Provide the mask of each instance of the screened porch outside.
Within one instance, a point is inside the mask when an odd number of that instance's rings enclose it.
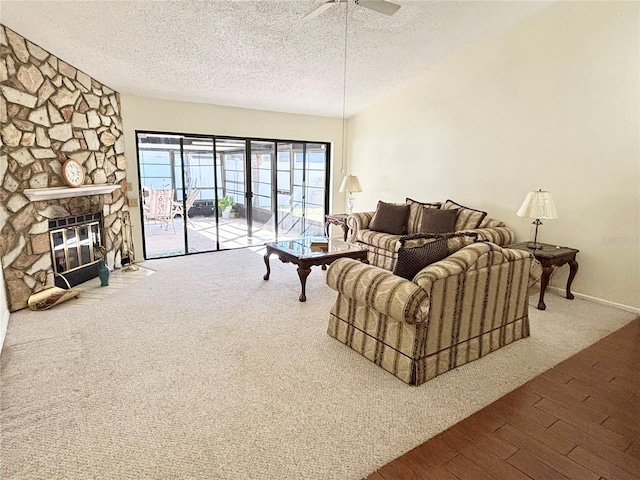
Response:
[[[257,226],[254,222],[250,236],[246,218],[239,217],[231,218],[217,218],[212,215],[201,215],[190,213],[186,222],[188,253],[185,248],[185,223],[181,216],[177,216],[166,223],[150,220],[144,220],[146,258],[156,258],[219,250],[223,250],[253,246],[259,246],[276,240],[275,229],[272,222],[266,222]],[[290,218],[286,217],[279,222],[280,226],[277,238],[279,240],[304,236],[324,236],[324,226],[321,211],[318,219],[306,219],[304,232],[299,229],[302,224],[302,218],[294,215]],[[282,228],[285,222],[288,228]]]

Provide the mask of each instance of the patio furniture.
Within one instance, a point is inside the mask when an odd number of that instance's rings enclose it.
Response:
[[[156,221],[160,222],[162,228],[166,230],[172,229],[175,234],[175,229],[172,221],[175,214],[173,207],[174,189],[164,189],[158,190],[152,189],[150,193],[150,199],[148,208],[145,207],[144,216],[146,221]]]
[[[188,215],[189,210],[192,208],[196,200],[200,193],[200,189],[193,189],[189,194],[186,201],[186,206],[181,200],[180,202],[174,201],[173,204],[173,215],[172,219],[177,215],[179,215],[186,220],[188,224],[195,228],[191,220]]]

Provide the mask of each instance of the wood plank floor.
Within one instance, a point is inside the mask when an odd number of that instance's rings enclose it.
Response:
[[[615,480],[640,480],[640,316],[634,321],[529,382],[473,415],[388,464],[369,476],[365,480],[480,480],[491,479],[512,480]]]

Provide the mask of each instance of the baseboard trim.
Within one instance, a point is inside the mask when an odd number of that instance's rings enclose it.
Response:
[[[616,308],[640,315],[640,308],[630,306],[606,300],[596,297],[574,292],[572,292],[576,298],[580,298]],[[564,295],[566,290],[563,288],[548,286],[547,290],[552,290],[561,294]]]

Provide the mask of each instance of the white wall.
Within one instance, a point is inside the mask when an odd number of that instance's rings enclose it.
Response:
[[[377,200],[403,201],[406,196],[425,201],[452,199],[463,204],[487,210],[492,218],[501,219],[516,231],[520,241],[530,238],[530,221],[514,215],[528,191],[540,188],[552,191],[560,219],[545,221],[538,236],[541,241],[578,248],[579,271],[573,285],[574,292],[637,308],[640,304],[640,102],[639,45],[640,5],[635,2],[559,2],[507,33],[433,68],[419,81],[350,121],[350,170],[359,176],[364,192],[358,195],[358,210],[375,208]],[[562,268],[553,279],[554,285],[565,285],[568,267]]]
[[[137,180],[138,176],[136,155],[135,130],[151,130],[165,132],[207,134],[295,140],[333,142],[331,173],[330,211],[345,211],[345,195],[337,192],[343,176],[340,172],[342,164],[342,119],[298,115],[193,103],[170,101],[122,94],[121,101],[127,161],[127,177],[133,184],[134,191],[131,195],[137,196]],[[137,260],[142,260],[142,238],[135,232],[141,232],[139,207],[132,207],[131,212],[136,244]]]
[[[0,271],[0,353],[1,353],[8,326],[10,313],[9,312],[4,281],[4,275]]]

